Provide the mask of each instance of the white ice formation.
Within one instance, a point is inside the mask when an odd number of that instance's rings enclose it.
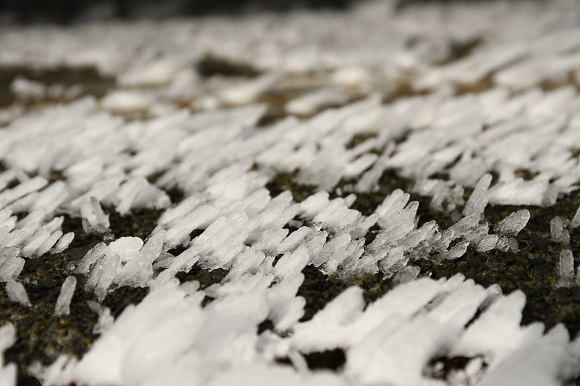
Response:
[[[0,110],[0,276],[10,300],[31,306],[19,277],[27,261],[66,252],[75,235],[62,226],[66,216],[80,219],[84,231],[103,240],[70,266],[54,309],[55,318],[68,315],[75,290],[93,293],[100,303],[121,286],[149,288],[146,298],[114,319],[109,309],[93,300],[88,306],[100,316],[94,332],[101,335],[83,358],[61,357],[41,373],[45,385],[303,385],[557,385],[580,373],[580,344],[560,325],[547,332],[540,323],[520,326],[526,296],[517,291],[504,296],[496,285],[485,289],[460,275],[438,281],[425,277],[413,263],[425,259],[453,265],[468,252],[519,251],[517,236],[529,224],[531,208],[517,209],[496,224],[486,220],[491,206],[548,207],[577,190],[580,177],[580,96],[576,87],[580,82],[580,10],[572,1],[556,0],[549,11],[539,2],[437,5],[397,12],[391,2],[366,2],[345,13],[268,15],[188,21],[55,27],[5,28],[0,31],[0,66],[32,66],[40,70],[63,66],[73,69],[91,67],[116,81],[103,97],[20,78],[12,82],[16,103]],[[310,320],[301,322],[306,301],[298,294],[307,265],[347,281],[376,274],[398,285],[367,307],[359,287],[349,287]],[[129,215],[143,208],[161,212],[156,228],[146,237],[114,237],[111,214]],[[193,69],[210,52],[234,62],[249,63],[262,73],[255,78],[203,77]],[[226,279],[201,290],[198,281],[180,283],[175,276],[194,268],[227,270]],[[567,213],[548,224],[554,242],[568,246],[580,216]],[[337,372],[309,370],[308,355],[333,350],[344,352],[344,362]],[[559,285],[568,288],[580,282],[570,249],[560,254]],[[438,359],[466,357],[468,364],[445,379],[433,378]],[[452,225],[423,220],[417,196],[429,199],[429,210],[450,214]],[[305,198],[271,188],[280,175],[309,192]],[[454,57],[451,47],[484,39],[463,57]],[[13,382],[15,367],[1,364],[0,382]],[[14,337],[13,327],[0,328],[0,350]],[[372,194],[380,195],[376,207],[361,209],[359,203]],[[258,334],[258,327],[267,320],[274,327]],[[183,199],[175,199],[172,190],[183,191]]]
[[[76,287],[77,279],[73,276],[68,276],[63,283],[60,291],[59,296],[56,302],[54,314],[57,316],[68,315],[70,312],[70,304]]]
[[[32,305],[28,297],[28,295],[22,283],[16,281],[11,279],[6,282],[6,293],[10,301],[13,302],[19,303],[24,306],[29,307]]]
[[[17,379],[17,371],[16,364],[12,363],[6,363],[4,357],[4,352],[16,342],[16,330],[11,323],[5,323],[0,328],[0,384],[3,386],[15,386]]]
[[[81,360],[63,357],[45,371],[44,385],[66,384],[72,381],[86,384],[157,385],[166,382],[183,385],[227,385],[264,384],[275,379],[287,385],[324,385],[433,384],[423,371],[430,359],[437,355],[470,357],[469,365],[454,376],[470,384],[479,380],[483,384],[506,385],[537,378],[542,385],[558,385],[559,380],[576,374],[574,367],[580,353],[578,341],[571,342],[564,327],[558,326],[545,334],[541,323],[520,327],[521,312],[526,298],[520,291],[504,297],[496,286],[485,289],[460,275],[444,280],[420,279],[400,286],[365,308],[361,288],[351,287],[333,300],[309,322],[296,322],[292,304],[299,267],[295,267],[292,274],[281,277],[275,268],[268,274],[246,274],[243,286],[236,286],[235,292],[226,284],[219,287],[220,295],[209,305],[202,309],[201,302],[206,295],[196,285],[168,282],[158,286],[137,306],[126,309]],[[305,354],[340,349],[347,353],[341,373],[307,371]],[[256,336],[255,326],[267,317],[285,321],[284,329],[291,327],[292,334],[283,338],[269,330]],[[280,358],[287,358],[293,367],[276,363]],[[525,355],[530,349],[535,355]]]

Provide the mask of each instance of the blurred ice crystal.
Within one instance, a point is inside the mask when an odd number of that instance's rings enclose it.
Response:
[[[18,77],[11,84],[11,90],[18,96],[24,99],[30,99],[32,100],[37,99],[41,99],[45,96],[46,90],[45,86],[41,83]]]
[[[567,245],[570,243],[570,235],[568,231],[564,229],[563,220],[558,216],[551,220],[550,225],[550,229],[552,237],[552,241]]]
[[[58,316],[68,315],[70,312],[70,305],[75,289],[77,281],[74,276],[68,276],[62,285],[55,307],[54,314]]]
[[[576,228],[580,226],[580,207],[579,207],[571,221],[570,226],[572,228]]]
[[[0,374],[0,381],[2,385],[11,386],[16,385],[17,369],[16,364],[12,363],[5,363],[4,352],[16,342],[16,330],[12,323],[7,323],[0,327]]]
[[[16,281],[12,279],[6,282],[6,292],[10,301],[19,303],[24,306],[31,307],[31,304],[26,291],[22,283]]]
[[[109,226],[109,220],[108,215],[105,215],[98,201],[95,197],[91,197],[89,201],[84,205],[80,208],[80,213],[83,219],[82,220],[83,229],[88,233],[92,231],[100,233],[104,233],[108,230]]]
[[[342,104],[347,101],[346,96],[342,94],[339,90],[330,88],[326,89],[322,89],[314,91],[311,93],[304,95],[289,102],[286,106],[286,111],[293,114],[306,115],[312,114],[325,107],[329,107]]]
[[[572,252],[569,250],[565,250],[560,254],[559,267],[559,274],[560,278],[558,284],[560,286],[567,287],[571,286],[574,282],[574,258]]]

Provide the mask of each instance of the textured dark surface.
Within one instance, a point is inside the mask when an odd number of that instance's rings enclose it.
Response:
[[[202,16],[221,14],[230,15],[240,15],[258,12],[287,12],[299,9],[328,9],[339,10],[348,8],[355,0],[206,0],[174,0],[164,1],[161,7],[160,2],[153,0],[51,0],[44,1],[38,0],[7,0],[0,3],[0,15],[4,14],[15,22],[27,24],[32,23],[52,23],[67,24],[82,20],[82,16],[92,13],[92,19],[121,19],[125,20],[145,18],[156,19],[167,17]]]

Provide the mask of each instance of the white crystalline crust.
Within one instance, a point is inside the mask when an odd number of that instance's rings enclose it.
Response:
[[[543,385],[558,385],[559,380],[572,374],[571,367],[580,353],[577,341],[571,342],[564,327],[557,326],[545,335],[541,325],[520,326],[525,297],[520,291],[503,297],[493,286],[486,290],[459,275],[447,280],[436,281],[425,278],[401,285],[365,308],[361,288],[351,287],[329,303],[311,321],[300,323],[296,318],[287,326],[294,332],[285,338],[268,331],[256,336],[256,325],[266,318],[287,313],[291,306],[277,299],[287,291],[291,298],[297,287],[290,285],[293,275],[301,275],[297,266],[292,275],[281,278],[273,270],[268,273],[248,274],[245,285],[232,292],[226,290],[227,284],[220,286],[224,292],[205,308],[200,307],[205,294],[197,286],[179,285],[175,280],[158,286],[136,307],[127,308],[81,360],[71,358],[59,360],[44,372],[44,385],[75,383],[90,385],[162,385],[169,381],[176,385],[244,385],[277,380],[288,385],[372,385],[380,384],[417,385],[430,381],[422,370],[434,356],[445,354],[473,358],[471,378],[486,384],[516,384],[519,379],[540,379]],[[296,372],[290,367],[274,363],[277,358],[289,358],[297,368],[305,360],[303,355],[338,348],[346,350],[344,370],[338,373]],[[481,357],[489,368],[482,372]]]
[[[550,385],[579,375],[580,347],[560,325],[545,334],[541,325],[520,326],[525,299],[519,291],[504,297],[496,286],[485,289],[460,276],[439,281],[423,278],[412,260],[459,260],[468,250],[518,252],[517,236],[530,221],[530,209],[515,210],[496,225],[486,221],[486,210],[493,205],[550,206],[577,189],[580,178],[580,97],[568,79],[579,82],[580,10],[572,0],[554,0],[548,13],[539,2],[496,2],[470,8],[461,4],[396,12],[393,2],[369,2],[321,19],[305,13],[166,22],[75,26],[65,29],[46,27],[1,30],[0,66],[93,67],[118,83],[99,100],[80,91],[20,78],[10,85],[19,103],[0,111],[0,155],[0,278],[11,301],[31,306],[19,276],[27,261],[65,252],[76,235],[64,232],[64,215],[81,219],[83,230],[103,239],[69,268],[54,309],[55,318],[67,316],[75,291],[92,291],[100,302],[121,286],[148,287],[149,296],[114,320],[109,309],[92,300],[89,306],[100,316],[94,332],[102,335],[83,358],[61,357],[43,373],[44,384],[198,385],[411,385],[444,384],[429,377],[426,368],[435,357],[472,357],[466,368],[453,374],[449,384]],[[300,322],[306,301],[297,295],[308,264],[328,275],[351,279],[380,273],[398,286],[366,308],[359,288],[349,288],[307,322]],[[143,208],[160,210],[157,226],[147,237],[114,237],[109,216],[114,211],[124,216]],[[217,77],[207,80],[192,69],[208,54],[253,65],[262,74],[252,79]],[[337,349],[345,350],[346,362],[338,373],[309,371],[305,354]],[[226,279],[200,291],[197,281],[177,285],[176,275],[196,267],[227,270]],[[580,211],[556,217],[545,227],[563,248],[570,244],[570,231],[580,225]],[[412,184],[382,194],[380,205],[360,211],[359,198],[390,184],[391,171]],[[299,200],[288,191],[272,194],[270,184],[278,174],[311,188],[313,193]],[[422,210],[413,195],[429,196],[431,210],[450,212],[453,226],[421,221]],[[580,285],[570,249],[559,255],[559,286]],[[291,94],[279,107],[290,115],[271,123],[272,95]],[[451,58],[450,46],[475,41],[486,38],[463,58]],[[0,384],[14,384],[15,366],[0,367]],[[56,97],[65,102],[30,110],[25,106]],[[10,330],[0,328],[0,348],[4,351]],[[185,197],[173,203],[168,193],[177,187]],[[263,321],[271,322],[274,330],[256,334]],[[205,296],[214,300],[202,308]],[[292,363],[283,367],[277,359]]]

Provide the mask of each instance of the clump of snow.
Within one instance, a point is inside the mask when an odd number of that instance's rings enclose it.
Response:
[[[38,100],[44,98],[46,91],[46,87],[41,83],[26,79],[21,77],[17,77],[10,85],[11,91],[19,97],[26,100]]]
[[[78,97],[82,94],[83,90],[81,86],[68,86],[61,84],[56,84],[46,85],[40,82],[35,81],[18,76],[10,85],[11,90],[19,100],[26,102],[38,102],[44,99],[61,99],[70,100]]]
[[[313,92],[303,95],[288,102],[285,108],[287,112],[300,115],[310,115],[326,107],[330,107],[343,104],[347,101],[347,97],[338,89],[330,88],[314,90]]]
[[[103,109],[114,112],[122,113],[139,112],[147,111],[153,105],[153,98],[150,96],[142,92],[132,91],[113,91],[103,98],[100,103]]]
[[[119,75],[118,80],[120,85],[132,87],[155,86],[160,86],[168,84],[172,81],[182,64],[172,60],[160,59],[146,61],[139,66],[132,67]]]
[[[249,103],[253,101],[263,94],[281,79],[282,73],[278,71],[272,71],[274,72],[264,74],[255,79],[227,89],[221,92],[217,96],[217,100],[222,103],[237,105]]]

